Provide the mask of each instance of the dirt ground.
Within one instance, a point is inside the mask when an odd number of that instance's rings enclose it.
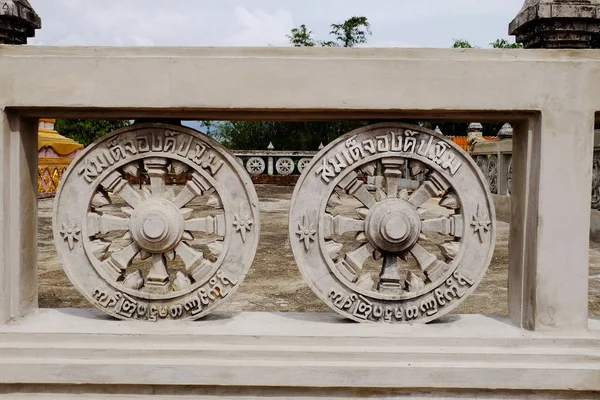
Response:
[[[301,277],[294,260],[288,238],[288,222],[287,215],[293,188],[268,185],[257,185],[261,214],[261,238],[256,256],[249,273],[237,292],[220,310],[228,311],[303,312],[330,312],[329,308],[318,299]],[[52,213],[53,199],[39,200],[38,264],[39,268],[39,304],[40,308],[91,307],[90,303],[74,288],[62,269],[54,245],[52,230]],[[476,292],[464,301],[454,312],[458,313],[476,313],[502,315],[507,315],[507,273],[509,224],[498,221],[497,243],[493,259],[488,271]],[[590,280],[589,291],[590,315],[600,316],[600,244],[590,242]]]

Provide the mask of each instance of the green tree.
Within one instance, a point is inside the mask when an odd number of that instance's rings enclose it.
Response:
[[[462,48],[464,49],[469,48],[473,48],[473,47],[470,43],[470,42],[464,39],[454,39],[454,42],[452,48]]]
[[[510,43],[505,39],[498,39],[494,42],[490,43],[490,47],[497,49],[523,49],[523,45],[520,43]]]
[[[218,138],[229,148],[244,150],[249,149],[266,149],[271,141],[277,150],[316,150],[321,143],[325,144],[358,127],[366,125],[367,121],[337,121],[313,122],[249,121],[229,121],[211,125],[211,136]],[[291,30],[287,37],[291,45],[295,47],[353,47],[367,42],[368,38],[371,34],[370,25],[367,17],[354,16],[339,24],[332,24],[330,35],[334,35],[333,40],[317,41],[314,37],[314,33],[303,24]]]
[[[303,23],[300,27],[292,29],[289,35],[286,35],[293,47],[313,47],[317,45],[317,43],[314,39],[314,33],[306,27]]]
[[[331,24],[331,28],[330,35],[334,36],[333,40],[326,40],[316,41],[314,38],[314,32],[308,28],[303,24],[298,27],[291,30],[290,34],[286,35],[291,45],[295,47],[313,47],[317,46],[326,47],[351,47],[368,42],[368,37],[372,34],[370,24],[367,17],[361,16],[353,16],[341,23],[337,24]]]
[[[468,123],[458,122],[425,122],[421,124],[426,128],[433,129],[438,125],[440,129],[446,136],[466,136],[467,134]],[[489,44],[492,48],[501,49],[519,49],[523,48],[521,44],[515,43],[510,43],[505,39],[497,39],[497,40]],[[483,136],[496,136],[503,124],[501,123],[483,123]],[[469,41],[463,38],[455,39],[452,48],[468,49],[477,48],[477,46],[473,46]]]
[[[76,120],[58,119],[55,124],[55,129],[64,136],[73,139],[86,146],[92,143],[99,138],[113,131],[130,125],[132,123],[127,120]]]
[[[335,36],[335,39],[338,45],[342,47],[353,47],[359,44],[367,43],[369,37],[372,33],[370,29],[370,24],[366,16],[354,16],[339,24],[331,24],[332,30],[330,34]]]

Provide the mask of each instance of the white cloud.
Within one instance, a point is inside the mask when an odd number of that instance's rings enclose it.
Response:
[[[44,27],[30,43],[50,45],[118,45],[207,46],[238,45],[245,46],[288,45],[286,35],[292,27],[303,23],[316,32],[318,39],[326,38],[331,23],[340,22],[353,15],[364,15],[372,22],[373,35],[369,43],[373,46],[448,47],[454,38],[466,38],[482,47],[497,38],[507,38],[507,26],[522,6],[523,0],[308,0],[301,2],[290,0],[221,0],[217,1],[185,0],[172,1],[156,0],[30,0],[42,19]]]

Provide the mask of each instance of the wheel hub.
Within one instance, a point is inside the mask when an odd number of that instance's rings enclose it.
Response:
[[[167,200],[158,198],[153,198],[145,201],[137,206],[130,220],[130,231],[133,238],[140,247],[151,253],[162,253],[173,249],[180,241],[184,232],[184,221],[183,217],[175,205],[171,202]]]
[[[376,204],[371,210],[366,220],[366,235],[369,241],[374,247],[387,252],[401,252],[407,250],[417,242],[421,228],[421,222],[418,214],[414,207],[404,200],[394,198],[385,200]]]

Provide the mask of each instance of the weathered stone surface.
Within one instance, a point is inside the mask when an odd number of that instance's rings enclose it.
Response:
[[[0,0],[0,44],[8,44],[19,45],[28,43],[26,38],[35,36],[35,30],[41,28],[41,20],[27,0]]]
[[[474,162],[463,150],[439,133],[404,124],[379,124],[353,131],[338,139],[320,152],[302,175],[294,192],[290,214],[290,241],[301,273],[318,296],[337,312],[356,321],[400,323],[428,322],[448,313],[476,289],[490,263],[495,241],[495,219],[493,203],[486,185]],[[381,185],[372,193],[368,191],[360,168],[367,163],[378,163],[376,170],[382,171]],[[367,210],[360,214],[345,214],[330,202],[330,197],[342,194],[354,198],[355,209]],[[431,215],[423,205],[431,199],[445,195],[448,199],[455,194],[461,201],[440,203],[449,205],[441,214]],[[332,245],[343,242],[347,235],[355,235],[354,246],[331,252]],[[424,180],[417,181],[417,174],[424,174]],[[408,197],[400,196],[400,192],[407,192]]]
[[[517,16],[509,25],[509,34],[516,36],[517,42],[523,43],[525,48],[589,48],[592,36],[600,31],[600,0],[526,0],[523,7]]]
[[[77,288],[97,307],[118,318],[155,321],[162,319],[198,319],[231,296],[245,276],[255,254],[259,235],[259,218],[256,193],[242,166],[218,143],[196,131],[178,126],[155,124],[141,124],[120,130],[94,143],[76,160],[67,172],[58,193],[54,216],[54,237],[67,274]],[[138,191],[125,179],[129,174],[139,174],[142,163],[151,184]],[[191,177],[180,186],[166,188],[167,174],[172,168]],[[117,197],[126,202],[117,214],[106,208]],[[188,203],[197,198],[204,199],[205,206],[199,209],[189,208]],[[172,263],[177,257],[183,262],[183,266]],[[116,241],[115,232],[122,236]]]

